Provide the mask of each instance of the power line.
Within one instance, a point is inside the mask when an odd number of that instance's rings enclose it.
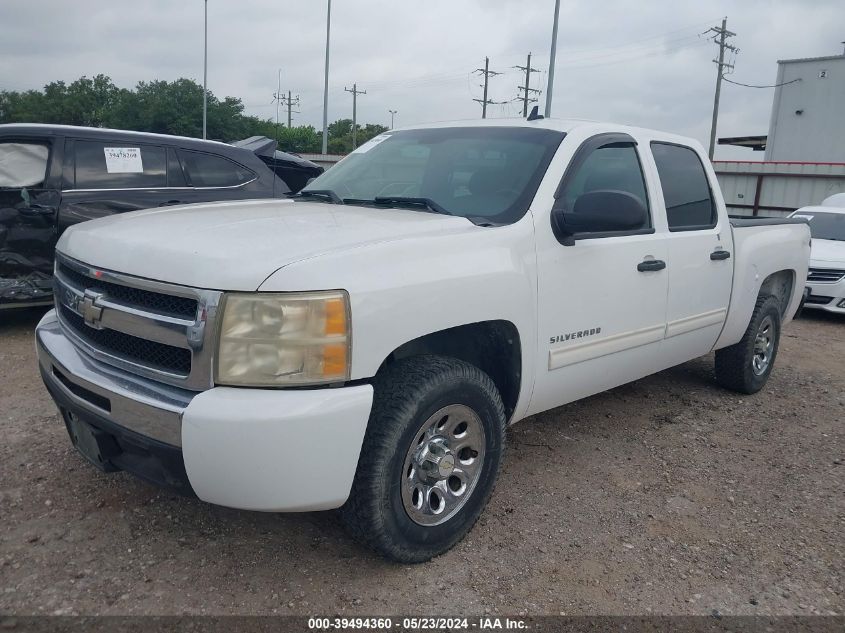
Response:
[[[802,79],[798,78],[790,81],[772,85],[751,85],[738,82],[727,79],[727,77],[723,76],[722,79],[727,82],[736,85],[749,88],[763,89],[770,88],[775,88],[783,86],[802,81]]]
[[[528,110],[528,105],[529,101],[536,102],[537,98],[532,98],[529,96],[533,93],[539,95],[542,91],[530,88],[530,75],[533,71],[536,73],[540,71],[531,67],[531,53],[528,53],[526,66],[516,66],[512,67],[525,72],[525,85],[518,86],[518,90],[523,92],[521,96],[518,95],[518,99],[523,100],[523,111],[522,116],[526,118]]]
[[[588,57],[592,57],[591,53],[612,50],[619,50],[633,48],[640,48],[653,46],[653,44],[640,44],[652,40],[665,38],[667,36],[686,31],[693,30],[697,31],[702,27],[711,23],[717,18],[713,18],[670,31],[631,41],[624,44],[604,47],[598,47],[590,49],[583,49],[568,54],[569,59],[574,58],[579,61],[578,57],[584,55]],[[691,36],[685,36],[679,39],[684,39]],[[694,38],[698,35],[690,35]]]

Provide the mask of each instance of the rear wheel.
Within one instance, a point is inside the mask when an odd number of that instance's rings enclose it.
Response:
[[[341,510],[343,521],[356,538],[390,559],[405,563],[423,562],[446,551],[462,539],[475,523],[491,495],[500,467],[504,443],[505,417],[501,398],[491,379],[476,367],[456,359],[432,356],[422,356],[399,361],[382,372],[374,381],[375,399],[350,496]]]
[[[748,394],[756,393],[765,385],[773,368],[778,349],[781,327],[780,301],[774,296],[761,296],[757,301],[748,327],[742,339],[735,345],[716,351],[715,369],[717,382],[725,388]]]

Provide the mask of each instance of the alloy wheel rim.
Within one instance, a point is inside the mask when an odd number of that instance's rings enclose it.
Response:
[[[455,404],[444,407],[433,414],[418,429],[406,454],[401,475],[401,494],[404,508],[410,519],[419,525],[428,526],[438,525],[448,520],[461,510],[471,496],[479,479],[484,462],[486,441],[485,432],[480,418],[470,407]]]
[[[767,316],[762,320],[755,337],[752,360],[752,368],[755,374],[759,376],[765,373],[771,363],[771,359],[774,343],[775,326],[771,317]]]

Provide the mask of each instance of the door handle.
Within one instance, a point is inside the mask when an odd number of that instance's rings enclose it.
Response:
[[[645,260],[637,265],[637,270],[641,272],[659,271],[666,268],[666,263],[662,260]]]
[[[157,206],[161,207],[177,205],[181,204],[181,201],[177,200],[169,200],[169,201],[161,203]]]
[[[715,261],[728,259],[731,255],[729,251],[719,249],[715,251],[710,254],[710,259]]]
[[[18,209],[20,215],[27,217],[36,217],[53,215],[56,211],[57,208],[38,204],[32,204],[27,207],[22,207]]]

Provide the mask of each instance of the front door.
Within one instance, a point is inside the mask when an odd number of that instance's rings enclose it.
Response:
[[[538,257],[538,321],[539,351],[535,387],[528,414],[545,410],[620,385],[653,372],[659,363],[659,348],[664,337],[668,273],[664,266],[667,258],[665,227],[652,215],[653,196],[646,184],[639,149],[635,140],[627,135],[613,134],[594,137],[582,144],[572,160],[556,196],[558,204],[571,211],[580,195],[596,191],[624,192],[636,196],[648,211],[646,220],[639,227],[613,233],[589,233],[574,236],[574,245],[564,245],[555,237],[550,226],[536,226]]]
[[[59,150],[56,139],[23,138],[19,139],[0,139],[0,306],[36,304],[51,300],[52,287],[53,252],[56,240],[56,221],[60,198],[58,187],[49,171],[52,157]]]

